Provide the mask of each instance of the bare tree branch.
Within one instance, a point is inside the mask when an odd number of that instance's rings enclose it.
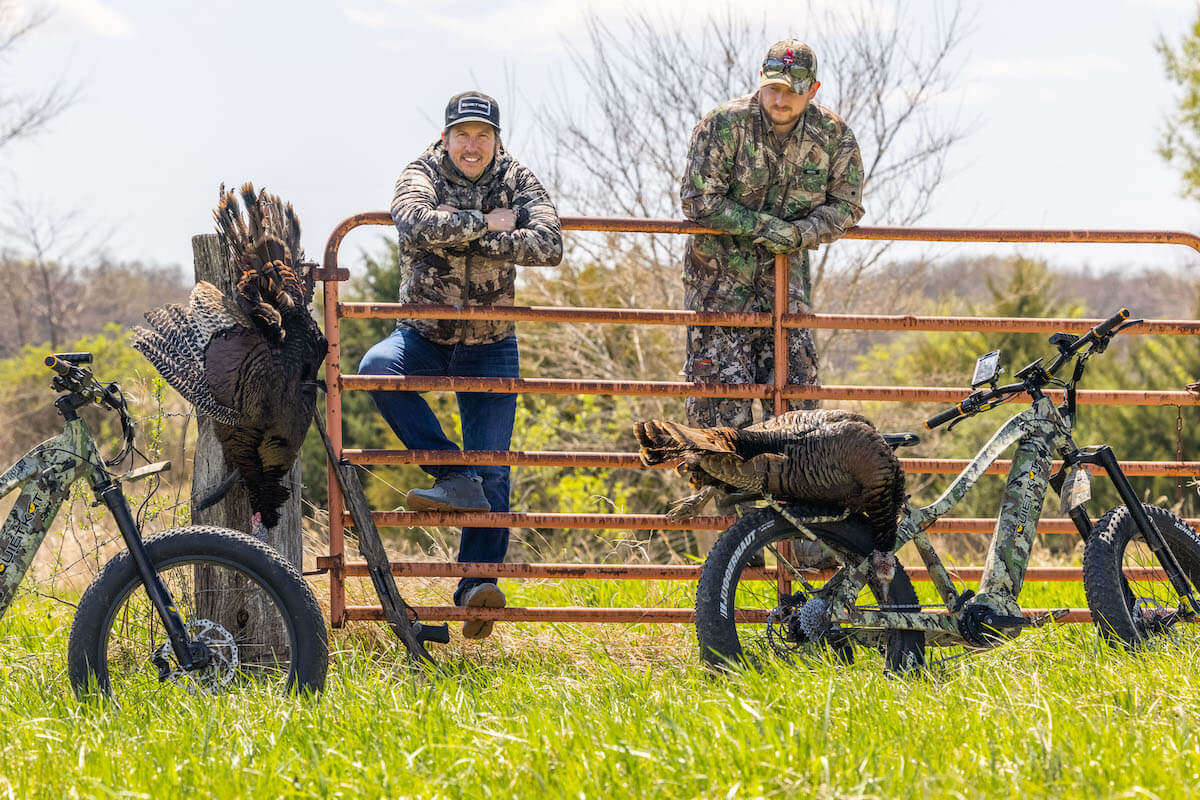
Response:
[[[41,92],[0,94],[0,148],[17,139],[30,137],[38,132],[76,101],[79,89],[68,85],[63,79],[57,79]],[[50,18],[48,12],[38,9],[23,15],[13,0],[0,0],[0,66],[11,60],[17,49],[40,27]]]
[[[560,89],[557,98],[542,107],[539,129],[554,166],[548,182],[562,212],[596,215],[679,218],[678,192],[692,128],[712,107],[755,89],[759,58],[773,39],[764,19],[750,20],[732,4],[691,26],[644,11],[632,11],[621,24],[611,26],[594,13],[587,14],[585,43],[569,49],[581,90]],[[876,0],[849,8],[809,7],[805,17],[809,40],[819,57],[822,88],[817,100],[843,116],[856,134],[865,159],[864,224],[913,225],[928,212],[933,196],[945,177],[947,156],[966,133],[950,98],[957,85],[957,56],[967,29],[960,6],[951,6],[923,36],[899,25],[907,7]],[[572,237],[568,257],[608,265],[618,286],[628,284],[639,301],[652,306],[679,306],[682,293],[678,275],[682,238],[609,235]],[[854,307],[865,284],[885,271],[889,242],[846,243],[821,248],[812,262],[814,290],[821,309],[835,311]],[[614,277],[628,271],[639,276],[628,281]]]

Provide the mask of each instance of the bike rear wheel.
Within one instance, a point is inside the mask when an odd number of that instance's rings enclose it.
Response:
[[[107,564],[81,598],[68,645],[69,677],[77,693],[98,690],[122,699],[169,691],[207,695],[251,684],[279,691],[318,691],[323,688],[327,667],[327,636],[319,606],[303,577],[275,551],[252,536],[225,529],[198,525],[170,531],[145,539],[146,551],[193,639],[202,641],[209,647],[209,665],[190,671],[179,665],[159,616],[147,595],[130,553],[123,552]]]
[[[1110,510],[1094,525],[1085,547],[1083,573],[1087,602],[1100,633],[1111,646],[1136,649],[1165,636],[1200,644],[1200,625],[1183,622],[1174,613],[1179,609],[1180,597],[1162,572],[1160,563],[1144,539],[1128,508],[1123,505]],[[1144,509],[1194,586],[1200,584],[1200,536],[1183,520],[1167,509],[1145,504]]]
[[[780,543],[788,542],[797,553],[807,540],[788,522],[772,509],[759,509],[744,516],[722,534],[705,560],[697,590],[696,627],[702,661],[717,668],[736,664],[755,665],[769,658],[821,659],[832,656],[843,663],[853,662],[853,645],[844,631],[834,628],[818,640],[801,641],[794,634],[795,622],[783,623],[778,614],[783,605],[774,578],[763,580],[761,564],[787,570],[789,565],[780,562]],[[920,668],[924,663],[925,640],[923,632],[893,631],[888,634],[884,648],[884,667],[890,671],[907,671]],[[871,591],[877,604],[917,611],[918,600],[911,581],[899,563],[885,598],[882,587],[871,582]],[[813,571],[804,578],[818,590],[824,581]],[[791,569],[799,569],[798,558],[791,559]],[[802,587],[793,581],[792,592]],[[811,625],[813,620],[802,619],[802,624]],[[799,607],[792,604],[791,611],[799,611]],[[791,612],[785,612],[790,619],[796,619]]]

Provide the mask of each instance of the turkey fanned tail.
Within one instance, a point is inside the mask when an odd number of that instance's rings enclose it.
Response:
[[[839,410],[793,411],[741,430],[730,428],[692,428],[667,421],[653,420],[636,423],[635,430],[645,465],[674,462],[679,473],[688,475],[694,488],[716,487],[719,491],[759,493],[780,499],[831,502],[865,514],[873,530],[876,548],[887,552],[894,544],[897,516],[904,499],[904,474],[894,453],[871,423],[860,415]]]
[[[213,285],[202,281],[195,286],[191,294],[189,307],[173,304],[147,312],[145,316],[150,328],[137,326],[133,329],[132,346],[146,357],[165,380],[202,413],[228,425],[236,425],[240,416],[238,411],[219,402],[213,393],[206,375],[205,352],[213,336],[220,331],[241,323],[226,308],[223,295]]]

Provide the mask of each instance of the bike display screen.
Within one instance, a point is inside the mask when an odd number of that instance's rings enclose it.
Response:
[[[993,383],[999,374],[1000,354],[999,349],[980,356],[977,360],[973,376],[971,380],[971,387],[976,388],[982,385]]]

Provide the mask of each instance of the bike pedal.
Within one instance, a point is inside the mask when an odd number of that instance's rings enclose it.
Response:
[[[431,625],[415,621],[412,625],[413,632],[417,641],[423,644],[427,642],[442,644],[448,644],[450,641],[450,636],[448,623],[443,623],[439,625]]]

